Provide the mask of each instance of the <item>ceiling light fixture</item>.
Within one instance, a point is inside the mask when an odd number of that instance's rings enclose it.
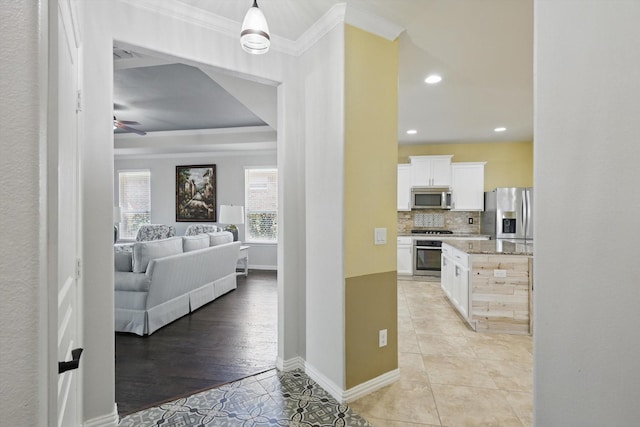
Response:
[[[502,132],[506,131],[506,127],[497,127],[493,130],[496,132]]]
[[[264,15],[257,5],[257,0],[254,0],[253,5],[247,12],[242,25],[240,42],[243,49],[247,52],[253,54],[264,54],[269,50],[270,44],[270,38],[268,26]]]
[[[417,130],[413,129],[409,129],[411,130],[407,130],[406,133],[410,135],[414,135],[417,134]]]
[[[434,84],[439,83],[442,79],[441,75],[433,74],[431,75],[430,75],[425,79],[425,83],[430,84]]]

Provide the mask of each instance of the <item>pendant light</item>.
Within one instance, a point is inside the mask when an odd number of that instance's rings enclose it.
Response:
[[[257,0],[254,0],[253,5],[248,11],[245,17],[242,25],[240,42],[243,49],[247,52],[253,54],[262,54],[268,51],[270,44],[270,38],[268,26],[264,15],[257,5]]]

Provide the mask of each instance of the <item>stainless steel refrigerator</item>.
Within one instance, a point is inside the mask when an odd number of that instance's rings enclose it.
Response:
[[[514,187],[512,188],[498,188],[489,192],[485,192],[485,210],[482,216],[481,229],[482,233],[491,235],[493,239],[504,239],[533,240],[533,188]]]

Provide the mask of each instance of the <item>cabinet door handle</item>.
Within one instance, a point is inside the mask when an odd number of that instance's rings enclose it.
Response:
[[[76,349],[72,350],[72,361],[58,361],[59,370],[59,374],[63,373],[67,371],[77,369],[79,365],[80,360],[83,350],[81,347]]]

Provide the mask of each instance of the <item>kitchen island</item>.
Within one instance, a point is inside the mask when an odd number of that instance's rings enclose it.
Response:
[[[533,325],[532,318],[532,300],[533,245],[514,241],[490,240],[443,240],[442,249],[442,269],[441,286],[444,292],[465,321],[477,332],[493,332],[519,334],[531,334]]]

